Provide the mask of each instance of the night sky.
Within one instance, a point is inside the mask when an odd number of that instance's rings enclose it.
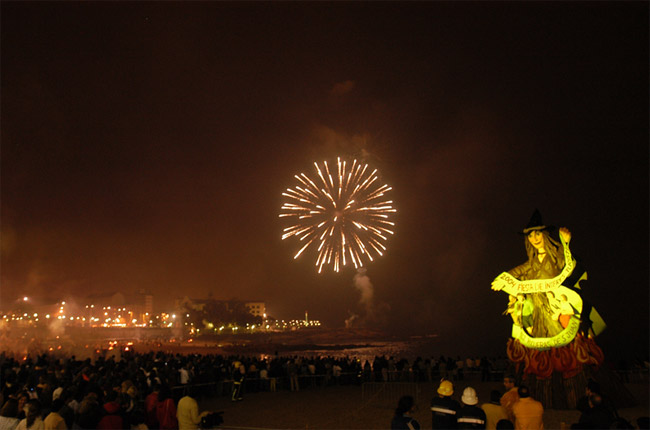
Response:
[[[584,286],[609,327],[602,337],[605,344],[621,339],[648,352],[649,266],[648,2],[342,3],[2,2],[1,53],[1,181],[2,252],[0,308],[24,295],[57,299],[110,291],[152,290],[159,311],[181,296],[265,301],[269,314],[286,319],[303,317],[305,312],[331,327],[340,327],[351,314],[365,315],[351,267],[336,273],[316,274],[314,254],[292,260],[299,244],[281,240],[281,192],[295,184],[294,174],[310,171],[313,161],[355,156],[380,169],[382,182],[392,185],[397,225],[385,256],[367,266],[374,293],[375,326],[403,334],[433,334],[465,344],[506,346],[511,319],[503,315],[507,295],[489,290],[492,278],[526,260],[521,230],[537,207],[548,225],[566,226],[573,232],[572,249],[590,273]]]

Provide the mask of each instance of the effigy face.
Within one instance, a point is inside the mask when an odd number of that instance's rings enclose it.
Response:
[[[528,234],[528,239],[533,247],[539,250],[543,250],[544,248],[544,235],[539,231],[533,231]]]

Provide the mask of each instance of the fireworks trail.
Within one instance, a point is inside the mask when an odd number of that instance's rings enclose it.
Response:
[[[393,235],[391,216],[396,210],[385,196],[392,188],[387,185],[381,185],[377,173],[377,168],[373,170],[365,163],[342,161],[339,156],[335,167],[330,167],[326,160],[321,165],[314,163],[316,174],[313,179],[303,173],[294,176],[299,183],[281,194],[287,199],[281,209],[280,217],[285,217],[292,222],[283,232],[282,240],[295,236],[300,243],[300,249],[294,257],[295,260],[312,245],[317,249],[316,267],[320,273],[325,265],[330,266],[337,272],[351,262],[357,270],[366,262],[383,255],[389,235]]]

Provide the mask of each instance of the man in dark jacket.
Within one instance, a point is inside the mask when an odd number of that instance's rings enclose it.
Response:
[[[473,387],[466,387],[461,398],[461,401],[463,405],[457,413],[457,429],[486,429],[486,414],[480,407],[476,406],[479,400],[475,390]]]
[[[232,401],[239,401],[243,400],[242,393],[242,385],[244,381],[245,371],[245,365],[237,361],[233,366],[233,371],[232,375],[233,383]]]
[[[459,403],[451,398],[453,394],[453,385],[451,381],[446,380],[442,380],[437,390],[438,396],[433,398],[431,402],[432,420],[432,429],[456,429],[456,415],[460,407]]]

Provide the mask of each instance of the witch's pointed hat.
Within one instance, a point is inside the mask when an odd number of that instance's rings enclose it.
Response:
[[[543,223],[541,214],[538,209],[535,209],[528,223],[521,233],[525,235],[529,234],[531,231],[535,231],[550,230],[554,228],[553,226],[548,226]]]

